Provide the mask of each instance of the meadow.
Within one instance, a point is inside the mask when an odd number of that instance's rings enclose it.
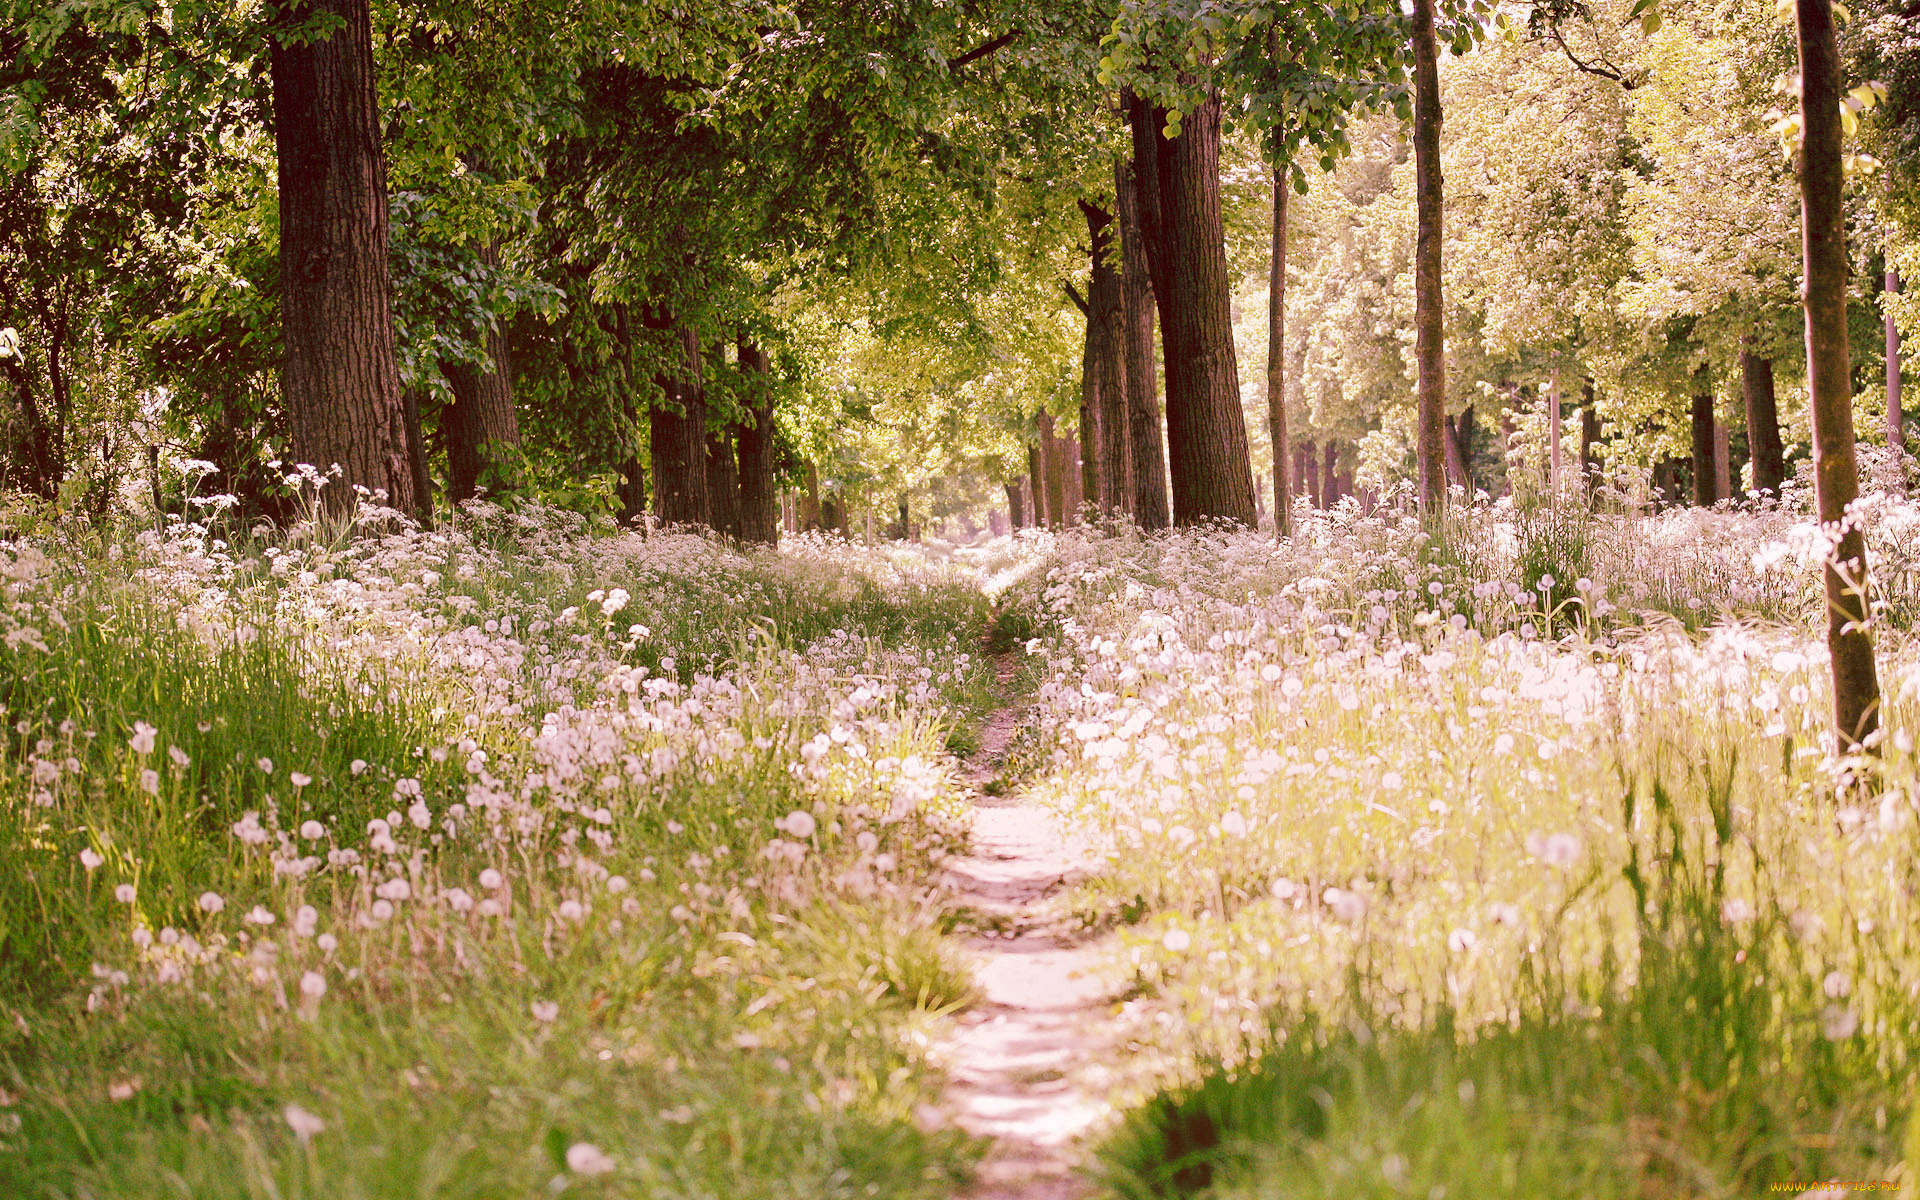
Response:
[[[357,525],[238,530],[211,520],[113,536],[48,526],[5,543],[0,676],[6,737],[0,836],[0,1195],[28,1197],[949,1197],[988,1148],[943,1111],[939,1040],[977,996],[942,866],[967,847],[971,756],[993,711],[1024,713],[989,789],[1043,805],[1094,848],[1096,863],[1059,901],[1125,982],[1103,1014],[1118,1034],[1107,1120],[1082,1149],[1094,1194],[1116,1197],[1738,1197],[1838,1180],[1904,1182],[1920,1011],[1913,716],[1920,675],[1914,504],[1879,492],[1868,501],[1888,733],[1874,758],[1846,758],[1832,744],[1817,604],[1822,543],[1798,496],[1762,509],[1590,514],[1582,507],[1458,506],[1442,525],[1353,507],[1303,515],[1296,537],[1205,530],[1154,536],[1089,526],[959,547],[792,538],[775,554],[688,535],[616,534],[559,511],[478,506],[434,532],[372,510]]]

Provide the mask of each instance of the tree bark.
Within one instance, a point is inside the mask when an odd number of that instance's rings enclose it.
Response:
[[[817,464],[808,459],[804,479],[804,492],[798,501],[796,518],[801,532],[819,531],[822,527],[823,519],[822,506],[819,491],[819,478]]]
[[[1563,418],[1562,401],[1557,368],[1549,376],[1547,413],[1548,419],[1548,470],[1549,492],[1557,504],[1561,491],[1563,471]]]
[[[1300,464],[1307,486],[1309,499],[1312,507],[1320,510],[1325,507],[1319,462],[1319,451],[1315,440],[1308,439],[1299,444]]]
[[[489,354],[487,367],[450,363],[443,367],[455,400],[443,418],[447,449],[450,501],[456,505],[477,495],[481,479],[492,469],[496,475],[513,457],[495,448],[517,447],[521,440],[513,398],[507,340],[497,324],[484,331],[481,338]],[[499,244],[490,242],[481,247],[477,256],[483,265],[497,269],[500,259]]]
[[[1445,422],[1446,443],[1446,462],[1450,486],[1457,486],[1470,495],[1472,491],[1472,484],[1467,465],[1467,454],[1462,423],[1449,415]]]
[[[1062,456],[1062,475],[1065,483],[1066,497],[1064,516],[1066,523],[1080,523],[1086,498],[1082,487],[1086,457],[1083,453],[1082,441],[1076,436],[1068,436],[1055,439]]]
[[[1434,24],[1434,0],[1412,0],[1413,129],[1416,187],[1416,244],[1414,272],[1418,416],[1416,441],[1423,512],[1438,513],[1446,504],[1447,494],[1444,471],[1443,420],[1445,412],[1444,342],[1442,304],[1443,189],[1440,156],[1441,115]]]
[[[1050,528],[1062,528],[1066,524],[1068,513],[1068,491],[1065,480],[1066,466],[1062,441],[1055,433],[1055,422],[1051,414],[1041,412],[1036,419],[1039,436],[1041,467],[1044,481],[1046,522]]]
[[[1157,369],[1154,344],[1156,309],[1142,215],[1147,178],[1156,179],[1152,186],[1157,198],[1157,181],[1150,164],[1144,175],[1138,157],[1120,164],[1116,180],[1117,212],[1121,250],[1122,331],[1133,486],[1132,512],[1139,527],[1149,532],[1170,526],[1164,425],[1157,395]],[[1145,105],[1129,95],[1129,111]]]
[[[44,500],[52,500],[57,496],[62,473],[52,430],[36,400],[31,377],[17,344],[10,353],[0,358],[14,391],[22,421],[21,435],[13,454],[13,474],[22,488]]]
[[[1015,531],[1027,526],[1023,489],[1019,480],[1004,485],[1007,501],[1010,527]]]
[[[414,485],[390,304],[387,197],[367,0],[272,0],[270,61],[277,160],[283,349],[281,377],[293,459],[326,471],[338,464],[340,475],[321,494],[330,509],[343,513],[355,503],[357,487],[385,494],[388,505],[422,515],[431,503]],[[304,36],[316,15],[336,23],[320,37]]]
[[[1743,400],[1747,425],[1753,489],[1766,497],[1778,497],[1785,476],[1784,453],[1779,428],[1773,362],[1743,349],[1741,356]]]
[[[1272,198],[1267,365],[1267,416],[1272,450],[1275,528],[1277,539],[1291,534],[1291,488],[1285,378],[1285,318],[1288,200],[1287,171],[1282,167],[1273,172]]]
[[[1254,519],[1252,474],[1232,340],[1229,275],[1220,206],[1218,158],[1222,115],[1219,95],[1212,91],[1184,120],[1179,138],[1163,137],[1168,111],[1156,107],[1133,118],[1135,160],[1154,158],[1158,203],[1142,202],[1143,222],[1150,245],[1148,257],[1160,319],[1167,386],[1167,438],[1174,524],[1183,525],[1218,519],[1249,526]]]
[[[1902,402],[1902,358],[1900,334],[1889,304],[1884,319],[1884,332],[1887,421],[1886,428],[1889,447],[1904,454],[1906,448]],[[1884,277],[1885,295],[1900,295],[1902,289],[1902,282],[1898,272],[1889,265]]]
[[[735,425],[741,536],[744,541],[771,546],[777,545],[779,528],[775,486],[775,454],[772,398],[769,390],[771,365],[768,353],[746,338],[738,346],[739,363],[750,387],[747,399],[748,419]]]
[[[1583,405],[1581,411],[1581,439],[1580,460],[1585,489],[1590,496],[1595,492],[1601,467],[1599,449],[1602,432],[1597,406],[1597,390],[1594,381],[1590,377],[1583,382]]]
[[[743,536],[741,492],[737,463],[737,452],[733,437],[733,425],[708,431],[705,440],[705,469],[707,477],[709,510],[708,523],[715,533],[738,540]]]
[[[672,326],[680,349],[680,364],[655,377],[662,394],[651,406],[650,419],[654,515],[664,525],[708,526],[710,522],[711,506],[706,459],[706,413],[697,334],[684,324]],[[658,329],[662,323],[657,319],[650,323]]]
[[[1104,209],[1082,202],[1090,237],[1091,278],[1088,292],[1090,348],[1097,370],[1091,408],[1099,438],[1089,439],[1089,457],[1097,461],[1095,473],[1099,484],[1096,502],[1103,514],[1115,517],[1133,512],[1135,488],[1127,373],[1128,365],[1124,283],[1116,266],[1115,217]],[[1116,183],[1121,182],[1121,168],[1116,164]]]
[[[1709,367],[1703,364],[1695,370],[1695,389],[1690,405],[1693,490],[1694,504],[1710,508],[1717,500],[1715,483],[1717,478],[1714,401]]]
[[[1322,487],[1322,493],[1325,498],[1326,505],[1330,510],[1338,501],[1342,495],[1338,470],[1338,447],[1336,442],[1329,440],[1324,445],[1324,481]]]
[[[1838,538],[1824,570],[1836,730],[1844,745],[1859,750],[1878,729],[1880,698],[1869,620],[1867,560],[1862,529],[1848,510],[1858,495],[1858,474],[1852,416],[1846,291],[1848,270],[1841,156],[1840,67],[1830,0],[1794,0],[1800,68],[1802,137],[1799,174],[1802,203],[1804,307],[1817,508],[1820,520]]]

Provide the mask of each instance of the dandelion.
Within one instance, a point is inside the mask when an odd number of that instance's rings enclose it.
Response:
[[[123,1102],[132,1098],[140,1089],[142,1085],[142,1079],[136,1078],[121,1080],[111,1082],[108,1087],[108,1098],[114,1102]]]
[[[391,902],[383,898],[374,901],[369,910],[370,915],[375,922],[383,922],[390,919],[394,914],[394,908]]]
[[[1238,839],[1245,836],[1248,831],[1248,824],[1245,817],[1236,810],[1227,812],[1220,820],[1220,829],[1225,836]]]
[[[300,825],[299,832],[301,837],[309,841],[316,841],[322,839],[326,832],[325,827],[319,822],[315,820],[307,820]]]
[[[628,880],[624,877],[619,875],[612,875],[605,882],[604,887],[610,894],[618,894],[626,891],[630,885]]]
[[[275,914],[262,906],[256,905],[243,918],[247,923],[262,927],[270,926],[276,922]]]
[[[493,868],[487,868],[482,871],[479,877],[480,886],[488,890],[499,890],[504,884],[505,880],[501,873]]]
[[[1189,933],[1183,929],[1176,927],[1165,932],[1161,940],[1164,948],[1169,952],[1178,954],[1184,952],[1190,947],[1192,939]]]
[[[130,883],[122,883],[115,888],[115,898],[119,903],[132,904],[136,898],[136,890],[134,885]]]
[[[1859,1027],[1859,1018],[1857,1013],[1851,1009],[1838,1005],[1828,1005],[1822,1009],[1820,1016],[1822,1036],[1829,1041],[1843,1041],[1853,1036]]]
[[[225,908],[225,901],[223,897],[212,891],[208,891],[201,894],[198,900],[198,906],[202,912],[212,915],[220,913]]]
[[[337,938],[332,933],[322,933],[316,940],[316,945],[318,949],[327,954],[331,954],[337,949],[338,943]]]
[[[1824,994],[1831,999],[1842,999],[1850,995],[1852,988],[1852,983],[1849,975],[1839,970],[1828,972],[1821,983]]]
[[[141,771],[139,777],[139,786],[141,790],[152,796],[158,796],[160,791],[160,776],[156,769],[147,768]]]
[[[569,1171],[583,1177],[593,1177],[607,1174],[617,1169],[613,1159],[593,1144],[582,1142],[571,1145],[565,1153],[565,1160]]]
[[[812,837],[816,830],[817,823],[812,814],[802,810],[795,810],[775,823],[777,828],[797,840],[806,840]]]
[[[557,914],[562,921],[577,922],[585,919],[586,911],[584,907],[579,901],[570,899],[561,903],[557,909]]]
[[[105,863],[105,858],[91,848],[85,848],[80,851],[79,858],[86,871],[90,873]]]
[[[310,1003],[319,1001],[326,994],[328,987],[325,977],[317,971],[310,970],[303,973],[299,981],[299,992]]]
[[[312,783],[312,777],[306,774],[297,771],[289,773],[289,780],[293,787],[297,789],[301,789]]]
[[[355,777],[362,775],[368,768],[369,764],[363,759],[356,758],[351,761],[350,766],[350,774]]]
[[[271,775],[274,769],[274,764],[271,758],[262,756],[256,760],[256,767],[264,774]]]
[[[319,915],[317,909],[311,905],[301,905],[296,912],[290,927],[294,936],[305,938],[314,935]]]
[[[530,1008],[531,1014],[535,1020],[544,1023],[551,1023],[557,1020],[560,1008],[557,1002],[546,1000],[536,1000],[531,1003]]]
[[[144,755],[151,753],[155,749],[157,729],[146,722],[136,722],[134,726],[134,734],[129,740],[129,745],[135,754]]]
[[[326,1126],[324,1120],[296,1103],[289,1103],[283,1111],[283,1116],[298,1142],[303,1146],[309,1144],[312,1138],[325,1130]]]
[[[471,894],[463,889],[457,887],[448,890],[445,894],[445,899],[449,908],[458,913],[466,913],[474,907],[475,901]]]
[[[1363,918],[1367,910],[1367,903],[1364,897],[1355,892],[1336,887],[1327,887],[1322,894],[1322,900],[1337,919],[1346,923],[1355,923]]]

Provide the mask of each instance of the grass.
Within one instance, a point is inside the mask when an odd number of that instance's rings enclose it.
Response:
[[[427,534],[229,544],[193,526],[141,551],[82,562],[18,550],[0,692],[14,727],[0,799],[0,1004],[0,1194],[23,1197],[522,1196],[533,1194],[780,1197],[947,1196],[964,1176],[977,1147],[918,1118],[937,1082],[924,1051],[943,1014],[970,1000],[970,982],[941,937],[925,883],[961,834],[962,803],[944,750],[995,695],[982,657],[989,607],[962,575],[892,562],[746,556],[693,539],[591,539],[559,518],[484,513],[471,528]]]

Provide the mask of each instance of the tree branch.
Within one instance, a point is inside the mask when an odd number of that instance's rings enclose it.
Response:
[[[1567,59],[1578,71],[1616,82],[1625,90],[1632,90],[1636,84],[1635,80],[1606,60],[1603,51],[1598,64],[1591,64],[1580,59],[1570,48],[1557,25],[1549,23],[1546,27],[1551,38]]]
[[[1017,27],[949,61],[949,70],[956,71],[976,61],[996,53],[1021,35],[1022,30]]]
[[[1063,285],[1069,298],[1083,315],[1091,317],[1090,306],[1087,300],[1083,298],[1071,280],[1065,280]]]

